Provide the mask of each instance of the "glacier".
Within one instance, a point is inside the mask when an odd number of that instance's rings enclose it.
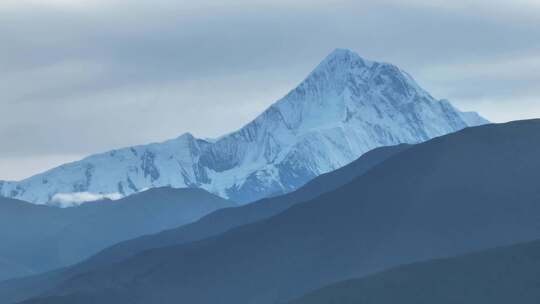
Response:
[[[240,203],[247,203],[266,197],[295,190],[314,177],[344,166],[374,148],[401,143],[417,143],[471,126],[490,123],[475,112],[461,112],[446,100],[437,100],[417,84],[411,76],[394,65],[366,60],[351,50],[337,49],[329,55],[295,88],[242,128],[214,140],[200,139],[189,133],[168,141],[124,148],[90,156],[79,161],[68,163],[20,181],[0,181],[0,195],[39,204],[48,204],[57,193],[85,193],[129,195],[152,187],[170,186],[176,188],[197,187]]]

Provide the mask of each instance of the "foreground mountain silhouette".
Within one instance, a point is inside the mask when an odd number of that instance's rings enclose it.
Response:
[[[416,143],[468,127],[488,122],[475,113],[463,113],[454,108],[448,101],[435,99],[416,84],[410,76],[393,65],[365,60],[352,51],[337,49],[321,62],[301,84],[241,129],[211,141],[198,139],[189,134],[161,143],[126,148],[91,156],[80,161],[64,165],[18,182],[0,182],[0,195],[36,203],[50,202],[59,193],[84,192],[127,195],[152,187],[171,186],[176,188],[197,187],[238,202],[251,202],[274,194],[293,191],[314,177],[346,165],[373,148],[404,143]]]
[[[251,204],[233,208],[224,208],[216,211],[194,223],[165,231],[155,235],[149,235],[116,244],[85,261],[74,266],[16,280],[0,283],[0,302],[10,303],[38,295],[50,288],[70,278],[86,272],[92,269],[106,267],[124,259],[146,250],[178,244],[192,242],[220,234],[233,228],[265,219],[277,214],[298,203],[312,199],[326,192],[334,190],[348,183],[357,177],[365,173],[378,164],[410,147],[409,145],[402,144],[397,146],[381,147],[368,152],[352,163],[332,172],[321,175],[296,191],[277,197],[265,199]]]
[[[26,275],[34,274],[79,262],[104,248],[125,240],[143,235],[162,231],[192,222],[211,212],[222,208],[236,206],[234,203],[200,189],[187,189],[155,188],[113,202],[107,201],[89,203],[76,208],[61,208],[37,205],[0,197],[0,263],[5,264],[0,270],[0,280]]]
[[[27,303],[263,303],[287,302],[317,288],[349,278],[360,277],[405,263],[461,254],[477,250],[516,243],[540,238],[540,188],[536,185],[540,174],[540,120],[530,120],[471,128],[416,145],[388,159],[348,184],[309,201],[298,204],[271,218],[233,229],[223,234],[196,242],[149,250],[105,268],[98,268],[65,281]]]
[[[516,245],[488,250],[463,256],[417,263],[400,267],[360,279],[350,280],[326,287],[305,296],[290,304],[393,304],[397,303],[404,304],[478,304],[482,303],[497,304],[519,303],[524,304],[537,304],[540,300],[539,275],[540,271],[540,240]]]

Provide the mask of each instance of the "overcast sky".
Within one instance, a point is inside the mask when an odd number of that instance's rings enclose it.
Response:
[[[448,99],[461,109],[477,111],[492,121],[499,122],[540,116],[540,0],[491,1],[385,0],[362,1],[282,0],[263,1],[247,0],[210,1],[192,0],[0,0],[0,179],[19,179],[68,161],[72,161],[89,154],[126,146],[170,139],[188,131],[200,137],[214,137],[241,127],[299,83],[329,52],[338,47],[351,49],[368,59],[394,63],[410,73],[422,86],[436,97]]]

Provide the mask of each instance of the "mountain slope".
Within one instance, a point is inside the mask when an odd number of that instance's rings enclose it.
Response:
[[[540,238],[540,190],[538,183],[540,168],[540,119],[470,128],[416,145],[386,160],[350,183],[307,202],[298,204],[271,218],[231,230],[221,235],[193,243],[150,250],[105,268],[94,270],[66,281],[30,303],[61,303],[63,298],[78,303],[193,303],[277,303],[291,300],[317,288],[345,279],[363,276],[405,263],[453,255]],[[48,296],[60,296],[51,300]]]
[[[477,304],[481,303],[498,304],[516,303],[525,304],[537,304],[540,300],[539,276],[540,270],[540,240],[511,246],[493,249],[463,256],[417,263],[396,268],[360,279],[350,280],[329,286],[309,294],[290,304],[330,304],[334,303],[345,304],[393,304],[397,303],[406,304],[429,304],[433,303],[442,304]]]
[[[258,221],[275,215],[298,203],[312,199],[326,192],[336,189],[363,174],[376,165],[391,157],[408,149],[409,145],[401,144],[401,145],[378,148],[368,152],[350,164],[339,169],[322,175],[309,182],[298,190],[281,196],[265,199],[255,203],[233,208],[226,208],[218,210],[204,217],[199,221],[153,235],[149,235],[119,243],[106,249],[82,263],[52,272],[0,283],[0,302],[8,303],[38,295],[52,286],[94,268],[106,267],[140,252],[150,249],[191,242],[217,235],[233,228]]]
[[[367,172],[373,167],[391,157],[408,149],[410,145],[403,144],[399,145],[377,148],[364,154],[357,160],[339,169],[322,175],[314,179],[296,191],[280,196],[264,199],[249,205],[233,208],[226,208],[218,210],[204,217],[197,222],[174,229],[162,232],[158,235],[149,235],[112,246],[92,258],[87,262],[97,262],[101,264],[104,259],[109,263],[117,261],[145,250],[196,241],[222,233],[233,228],[259,221],[275,215],[299,203],[313,199],[324,193],[335,190]]]
[[[217,209],[234,206],[233,203],[199,189],[154,188],[113,202],[105,201],[89,203],[75,208],[60,208],[36,205],[0,197],[0,260],[16,268],[10,271],[3,267],[0,273],[0,281],[17,276],[33,274],[76,263],[115,243],[150,233],[154,233],[192,222]]]
[[[40,249],[47,244],[43,244],[50,234],[51,231],[60,231],[67,223],[59,213],[59,208],[43,206],[38,206],[22,201],[0,197],[0,274],[0,280],[20,276],[34,274],[40,266],[41,262],[32,260],[38,256],[46,262],[47,258],[42,258],[44,252]]]
[[[251,202],[270,195],[294,190],[314,177],[346,165],[373,148],[401,143],[416,143],[438,136],[488,122],[474,113],[464,113],[457,110],[446,100],[436,100],[417,85],[409,75],[391,64],[367,61],[351,51],[338,49],[329,55],[301,84],[243,128],[211,142],[196,138],[189,134],[161,143],[126,148],[91,156],[80,161],[64,165],[18,182],[0,182],[0,195],[38,203],[50,202],[57,193],[87,192],[124,195],[157,186],[198,187],[238,202]]]

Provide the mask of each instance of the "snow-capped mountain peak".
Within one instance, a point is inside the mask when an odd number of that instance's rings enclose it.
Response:
[[[0,182],[0,194],[37,203],[48,203],[56,193],[83,192],[128,195],[146,188],[162,186],[183,187],[199,187],[239,202],[249,202],[272,194],[294,190],[312,178],[345,165],[373,148],[400,143],[416,143],[470,126],[488,123],[477,114],[460,112],[445,100],[437,100],[419,86],[410,75],[393,65],[366,60],[350,50],[337,49],[329,55],[294,89],[241,129],[214,140],[197,139],[189,133],[165,142],[125,148],[91,156],[78,162],[67,164],[19,182]]]

